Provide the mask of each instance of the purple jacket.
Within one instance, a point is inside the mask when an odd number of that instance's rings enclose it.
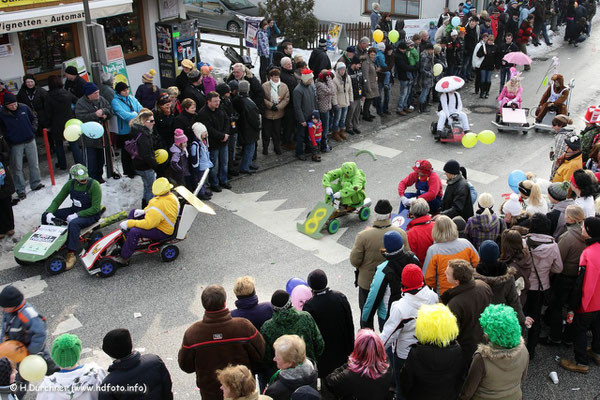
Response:
[[[156,103],[160,97],[161,90],[157,86],[150,83],[142,83],[138,88],[135,93],[135,97],[140,103],[143,107],[152,110],[154,109]]]
[[[272,318],[273,310],[271,303],[267,302],[258,303],[258,296],[255,294],[251,296],[242,297],[235,301],[236,309],[231,311],[232,317],[239,317],[248,319],[259,331],[263,323]]]

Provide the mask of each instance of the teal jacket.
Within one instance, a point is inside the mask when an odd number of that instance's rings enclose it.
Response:
[[[130,121],[134,119],[138,115],[139,111],[143,108],[139,101],[132,95],[125,97],[117,93],[111,102],[111,106],[115,115],[116,115],[118,124],[118,135],[125,135],[130,133]]]

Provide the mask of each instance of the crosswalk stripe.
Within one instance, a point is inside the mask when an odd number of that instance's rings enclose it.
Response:
[[[60,322],[56,327],[52,335],[57,336],[74,330],[83,327],[80,321],[72,314],[68,314],[66,319]]]
[[[28,299],[40,295],[44,292],[44,289],[48,287],[47,283],[42,279],[40,275],[35,276],[31,277],[25,279],[13,282],[12,283],[0,286],[0,291],[4,289],[7,285],[12,285],[19,289],[23,294],[26,299]]]
[[[489,184],[498,179],[498,176],[479,171],[471,168],[467,168],[467,172],[468,180],[476,182],[483,184]],[[443,174],[443,169],[445,162],[433,159],[428,158],[432,165],[435,170],[442,174]]]
[[[354,143],[349,146],[358,150],[367,150],[378,156],[382,156],[388,158],[393,158],[397,156],[402,153],[402,151],[389,147],[382,146],[374,143],[370,140],[366,140]]]

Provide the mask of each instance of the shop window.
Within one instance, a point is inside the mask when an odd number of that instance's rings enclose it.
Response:
[[[143,2],[140,0],[134,0],[132,4],[132,13],[99,19],[96,21],[104,27],[107,46],[121,45],[126,60],[128,60],[148,55],[147,52],[143,14]]]
[[[77,34],[76,24],[72,24],[47,28],[24,31],[18,33],[23,61],[26,73],[34,74],[38,80],[44,79],[54,71],[60,70],[64,61],[71,59],[80,55],[79,42]]]
[[[394,16],[411,17],[418,18],[419,12],[419,8],[421,0],[380,0],[375,2],[380,3],[380,12],[391,12],[393,17]],[[364,9],[367,14],[371,13],[373,0],[364,0]]]

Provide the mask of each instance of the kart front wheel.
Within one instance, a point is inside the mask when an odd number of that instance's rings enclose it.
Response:
[[[99,265],[98,266],[99,270],[98,275],[103,278],[107,278],[112,276],[115,274],[118,267],[117,263],[112,259],[110,258],[106,258],[99,261]]]
[[[45,262],[45,266],[47,271],[50,275],[56,275],[62,273],[66,271],[66,259],[59,255],[54,255]]]
[[[87,241],[87,249],[88,249],[95,243],[99,240],[103,238],[104,236],[103,232],[100,230],[96,230],[91,233]]]
[[[333,234],[337,233],[338,229],[339,231],[340,223],[338,219],[333,219],[328,223],[327,228],[328,233]]]
[[[360,209],[359,213],[359,217],[361,221],[365,221],[368,220],[370,215],[371,211],[369,207],[364,207]]]
[[[161,249],[160,255],[163,262],[171,262],[178,258],[179,252],[179,248],[175,245],[170,244],[165,246]]]

